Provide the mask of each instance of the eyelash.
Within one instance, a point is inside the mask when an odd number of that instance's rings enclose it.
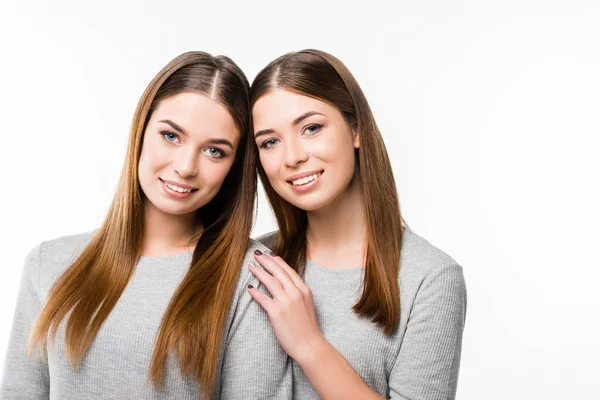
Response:
[[[270,146],[269,147],[268,143],[273,141],[277,141],[279,140],[275,138],[271,138],[266,140],[261,143],[260,147],[264,149],[272,148],[275,144],[274,144]]]
[[[216,158],[223,158],[227,155],[224,151],[219,148],[212,146],[207,148],[206,149],[202,151],[204,152],[210,156]],[[167,139],[167,135],[173,135],[176,139],[180,139],[178,135],[170,131],[164,131],[160,132],[160,134],[167,143],[172,144],[176,141]],[[207,153],[211,150],[215,150],[220,154],[216,155],[217,156]]]
[[[175,141],[173,140],[169,140],[167,139],[167,135],[171,135],[175,136],[176,139],[179,139],[179,136],[176,134],[170,131],[161,131],[160,134],[164,140],[168,143],[175,143]]]
[[[309,125],[305,128],[303,129],[303,133],[307,131],[310,128],[316,128],[316,132],[315,132],[308,134],[308,136],[312,136],[316,134],[320,131],[323,126],[322,124],[318,124],[314,123]],[[261,143],[260,147],[264,149],[272,148],[275,144],[270,145],[269,147],[268,143],[274,141],[278,141],[280,140],[275,138],[271,138],[266,140]]]
[[[322,124],[321,124],[314,123],[309,125],[302,131],[305,132],[310,128],[315,127],[316,127],[317,131],[308,135],[310,136],[314,135],[320,131],[323,126]]]
[[[218,156],[210,155],[209,153],[209,156],[216,158],[224,158],[226,155],[226,153],[222,150],[216,147],[209,147],[205,150],[211,151],[209,150],[216,150],[219,154]]]

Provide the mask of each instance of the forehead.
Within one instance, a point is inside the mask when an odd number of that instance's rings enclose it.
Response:
[[[337,111],[334,107],[320,100],[293,92],[281,89],[277,89],[266,94],[257,100],[252,110],[255,130],[271,128],[283,124],[287,125],[299,116],[309,111],[315,111],[326,115],[330,115]]]
[[[185,129],[191,135],[199,135],[224,136],[233,138],[239,136],[238,130],[232,117],[226,108],[220,103],[216,102],[201,94],[192,92],[184,92],[165,99],[159,103],[157,108],[152,115],[151,120],[158,121],[168,119]]]

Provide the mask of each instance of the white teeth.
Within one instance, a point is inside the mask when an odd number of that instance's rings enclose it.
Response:
[[[292,183],[294,186],[303,185],[314,180],[320,176],[321,174],[321,172],[314,174],[306,177],[300,178],[296,180],[293,180]]]
[[[187,189],[176,186],[165,182],[165,185],[171,189],[180,193],[188,193],[192,191],[192,189]]]

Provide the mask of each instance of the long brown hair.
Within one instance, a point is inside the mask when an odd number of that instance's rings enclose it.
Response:
[[[353,308],[356,313],[370,317],[372,321],[381,325],[386,333],[390,333],[397,327],[400,317],[400,299],[398,281],[400,254],[402,242],[402,220],[396,187],[391,166],[383,140],[366,99],[356,80],[342,62],[333,56],[323,51],[309,49],[284,55],[276,59],[259,72],[252,85],[250,103],[252,108],[260,97],[275,89],[283,89],[326,102],[339,110],[347,123],[359,135],[360,148],[355,151],[365,204],[366,222],[366,266],[361,297]],[[258,172],[279,225],[279,233],[273,250],[292,265],[298,272],[303,273],[307,255],[306,231],[308,222],[306,212],[288,203],[271,187],[262,165],[258,163]]]
[[[146,200],[139,183],[138,166],[145,129],[152,114],[162,100],[183,92],[197,92],[223,104],[232,116],[241,136],[234,163],[216,197],[198,211],[198,217],[204,228],[195,248],[189,270],[173,296],[161,322],[150,368],[150,378],[159,387],[164,383],[168,353],[172,350],[178,358],[182,372],[196,376],[206,395],[212,391],[224,328],[230,302],[249,241],[256,193],[256,159],[253,142],[248,139],[251,123],[249,107],[249,83],[244,74],[232,60],[224,56],[213,56],[203,52],[195,51],[181,54],[164,67],[149,84],[139,102],[133,118],[126,158],[119,185],[105,220],[81,254],[54,284],[32,333],[31,348],[44,345],[47,335],[53,340],[60,322],[66,317],[65,345],[67,357],[74,366],[80,365],[85,353],[126,287],[141,254],[144,204]]]

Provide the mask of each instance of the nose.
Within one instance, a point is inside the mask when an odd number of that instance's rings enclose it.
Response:
[[[197,175],[199,167],[198,164],[198,152],[191,148],[188,149],[182,148],[181,151],[176,153],[172,165],[173,169],[183,178],[193,177],[193,176]]]
[[[302,143],[297,140],[287,140],[285,147],[285,163],[287,167],[293,168],[307,161],[309,157],[309,155]]]

